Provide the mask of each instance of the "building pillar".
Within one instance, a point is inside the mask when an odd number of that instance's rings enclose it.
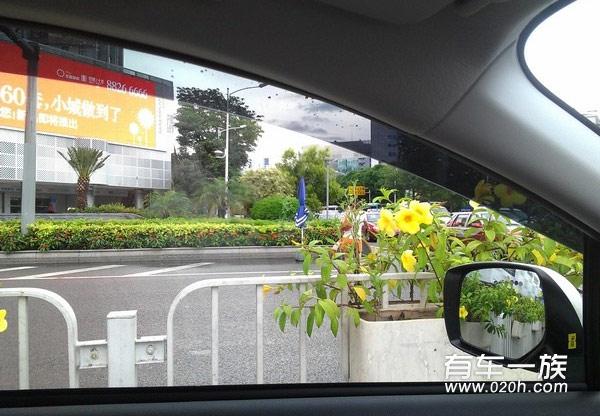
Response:
[[[139,209],[143,209],[144,207],[144,192],[140,189],[136,189],[135,192],[135,208]]]

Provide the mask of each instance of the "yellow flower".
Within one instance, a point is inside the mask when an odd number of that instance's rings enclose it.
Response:
[[[416,234],[420,229],[420,216],[416,212],[411,209],[402,208],[399,212],[395,214],[396,223],[399,229],[403,232],[411,234]]]
[[[354,286],[353,289],[354,291],[360,299],[362,301],[364,301],[366,298],[366,292],[364,288],[360,286]]]
[[[272,286],[265,284],[264,286],[263,284],[262,290],[263,294],[268,294],[273,288]]]
[[[459,310],[459,318],[465,320],[468,315],[468,311],[465,306],[461,306]]]
[[[413,255],[413,251],[411,250],[406,250],[402,253],[401,258],[401,260],[402,266],[406,272],[414,272],[415,270],[416,265],[417,261],[416,257]]]
[[[520,193],[514,190],[508,186],[504,184],[499,184],[494,187],[494,192],[497,197],[500,198],[500,202],[502,207],[511,207],[514,205],[521,205],[526,201],[526,197]]]
[[[469,204],[473,209],[477,209],[480,205],[479,203],[473,200],[469,200]]]
[[[431,205],[426,202],[421,203],[421,202],[414,200],[409,203],[409,209],[416,213],[420,217],[419,221],[424,224],[428,225],[432,224],[433,220],[433,216],[431,212]]]
[[[0,333],[1,333],[7,330],[8,326],[8,323],[6,319],[7,311],[4,309],[0,309]]]
[[[395,223],[394,217],[391,211],[386,209],[381,209],[380,217],[377,223],[379,230],[385,233],[387,236],[392,237],[396,234],[397,230],[396,221]]]
[[[539,265],[543,266],[546,263],[544,258],[540,252],[538,250],[534,249],[533,248],[532,253],[535,259],[536,264]]]
[[[391,279],[387,281],[389,290],[390,289],[393,290],[397,287],[398,283],[398,280],[394,279]]]
[[[511,296],[511,297],[505,300],[505,302],[506,306],[510,308],[513,305],[518,301],[518,297],[516,296]]]
[[[474,190],[474,200],[480,203],[488,203],[493,202],[494,198],[492,194],[492,185],[484,180],[480,180],[476,186]]]
[[[377,254],[372,252],[367,255],[367,260],[371,262],[373,262],[377,260]]]

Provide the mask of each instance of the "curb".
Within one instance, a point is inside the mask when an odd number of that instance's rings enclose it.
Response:
[[[64,264],[117,262],[122,263],[148,262],[183,261],[246,260],[294,259],[299,249],[291,246],[275,247],[249,246],[245,247],[216,247],[198,248],[130,249],[72,250],[58,250],[45,252],[39,251],[22,251],[10,253],[0,252],[0,264],[5,265],[40,264]]]

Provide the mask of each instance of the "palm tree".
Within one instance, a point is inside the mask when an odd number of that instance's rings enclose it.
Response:
[[[77,187],[77,207],[80,209],[85,209],[87,204],[86,197],[89,187],[91,175],[96,171],[103,167],[106,161],[110,155],[104,156],[102,151],[97,149],[78,147],[69,147],[67,150],[68,157],[58,150],[58,152],[67,162],[71,166],[78,176]]]

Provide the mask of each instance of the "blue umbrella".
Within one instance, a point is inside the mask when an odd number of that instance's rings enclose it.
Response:
[[[306,224],[308,219],[309,211],[306,205],[306,193],[304,177],[300,177],[298,185],[298,191],[297,195],[299,204],[299,206],[294,218],[296,226],[302,229],[304,228]]]

